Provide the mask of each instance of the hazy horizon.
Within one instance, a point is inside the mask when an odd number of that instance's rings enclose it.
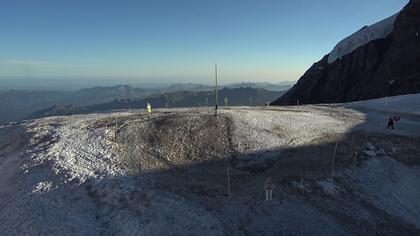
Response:
[[[94,87],[109,87],[121,85],[129,85],[133,87],[152,88],[162,88],[177,84],[192,84],[213,86],[214,78],[205,78],[209,80],[202,80],[188,81],[186,80],[174,81],[167,78],[153,78],[123,77],[47,77],[0,77],[0,81],[1,85],[0,90],[75,90]],[[240,81],[236,82],[228,82],[224,81],[220,82],[220,86],[244,83],[252,83],[280,85],[292,84],[297,81],[292,80],[286,80],[288,81],[270,82]]]

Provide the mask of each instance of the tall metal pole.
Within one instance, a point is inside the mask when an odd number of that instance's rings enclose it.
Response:
[[[215,64],[215,116],[217,116],[218,112],[218,75],[217,64]]]

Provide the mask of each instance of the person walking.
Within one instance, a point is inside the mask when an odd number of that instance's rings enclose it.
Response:
[[[392,117],[389,117],[388,125],[387,129],[391,129],[389,128],[394,129],[394,121]]]

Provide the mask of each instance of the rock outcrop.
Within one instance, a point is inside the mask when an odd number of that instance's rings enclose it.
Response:
[[[314,63],[288,92],[272,104],[279,105],[290,105],[298,103],[305,104],[346,102],[420,92],[420,0],[411,0],[397,16],[393,25],[392,32],[384,38],[374,39],[333,61],[328,61],[329,54],[325,55],[320,61]]]

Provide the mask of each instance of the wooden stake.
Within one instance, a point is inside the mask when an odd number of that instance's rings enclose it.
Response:
[[[354,144],[354,143],[356,136],[357,135],[353,135],[350,148],[351,149],[351,153],[352,152]]]
[[[353,135],[351,144],[350,148],[351,156],[352,154],[354,165],[356,162],[356,158],[354,154],[354,143],[356,136],[357,135]]]
[[[115,143],[117,139],[117,127],[118,129],[117,116],[115,119],[115,123],[114,138]]]
[[[334,189],[334,168],[333,170],[334,166],[334,162],[335,158],[338,145],[338,142],[336,142],[336,143],[333,156],[332,161],[331,177],[332,179],[332,186],[333,194],[335,190]]]
[[[228,197],[230,200],[230,176],[229,165],[227,168],[228,185]]]
[[[371,129],[368,129],[366,135],[364,145],[368,144],[367,143],[368,137],[370,130]]]

